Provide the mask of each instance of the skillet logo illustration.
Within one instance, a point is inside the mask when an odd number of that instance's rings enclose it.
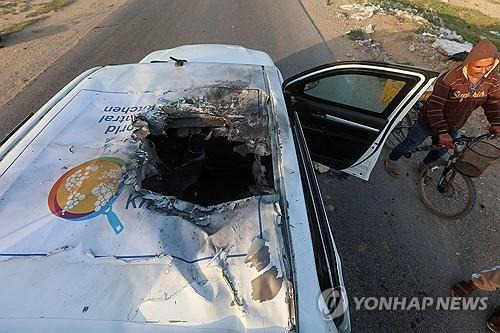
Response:
[[[48,201],[49,210],[56,216],[68,220],[78,222],[91,219],[101,214],[106,215],[107,219],[115,233],[118,234],[122,231],[124,227],[117,216],[112,210],[112,204],[120,194],[124,187],[125,174],[126,170],[126,162],[118,158],[112,157],[101,157],[83,163],[71,169],[61,176],[53,186],[49,194]]]

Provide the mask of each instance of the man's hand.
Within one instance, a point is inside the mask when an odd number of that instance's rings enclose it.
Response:
[[[491,132],[495,133],[495,136],[499,136],[500,134],[500,126],[496,125],[497,126],[491,126],[489,130]]]
[[[456,146],[454,145],[453,141],[453,138],[447,133],[441,133],[443,134],[439,134],[439,144],[440,144],[447,148],[452,149]]]

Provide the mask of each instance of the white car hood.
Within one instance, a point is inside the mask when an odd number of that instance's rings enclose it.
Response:
[[[89,327],[114,330],[148,331],[154,328],[175,331],[207,330],[284,332],[289,328],[288,282],[285,277],[281,246],[277,240],[275,226],[281,217],[273,194],[244,199],[215,207],[208,223],[217,227],[207,232],[205,219],[199,225],[180,216],[167,216],[148,209],[143,197],[135,192],[131,178],[126,178],[113,196],[94,200],[89,210],[70,217],[71,204],[67,200],[65,208],[58,204],[61,189],[79,186],[100,171],[92,166],[80,168],[79,176],[63,177],[68,173],[77,174],[75,167],[96,159],[119,164],[97,180],[119,178],[136,156],[131,139],[131,116],[135,113],[153,108],[158,98],[171,89],[188,89],[212,82],[225,82],[244,78],[247,83],[257,89],[265,89],[261,66],[223,66],[209,65],[210,77],[202,70],[208,65],[186,64],[181,70],[170,64],[141,64],[106,67],[89,76],[55,106],[20,142],[0,163],[0,308],[0,327],[20,331],[69,331],[88,331]],[[99,210],[97,200],[109,203],[109,208]],[[87,200],[82,195],[76,195],[77,201]]]

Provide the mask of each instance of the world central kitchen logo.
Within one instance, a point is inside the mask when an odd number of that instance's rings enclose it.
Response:
[[[71,169],[61,176],[53,186],[49,194],[48,201],[48,205],[51,212],[56,216],[69,221],[79,222],[91,219],[102,214],[106,216],[109,223],[114,232],[118,234],[125,228],[117,216],[112,210],[113,203],[123,190],[126,170],[126,162],[118,158],[112,157],[101,157],[83,163]]]

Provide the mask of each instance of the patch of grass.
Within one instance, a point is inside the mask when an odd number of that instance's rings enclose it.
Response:
[[[417,27],[416,31],[418,34],[422,34],[426,32],[429,32],[430,31],[430,27],[426,24],[419,24]]]
[[[359,29],[356,29],[352,30],[347,33],[347,37],[351,40],[355,41],[358,40],[363,40],[364,38],[364,34],[363,30]]]
[[[0,8],[6,8],[6,9],[15,7],[17,6],[16,2],[3,2],[5,3],[0,3]]]
[[[52,11],[56,10],[68,5],[74,1],[75,0],[51,0],[51,1],[45,4],[44,4],[38,9],[36,11],[39,15],[51,12]]]
[[[31,19],[25,21],[14,24],[0,31],[0,37],[4,37],[22,30],[26,27],[38,21],[38,19]]]
[[[486,37],[496,44],[500,49],[500,37],[489,32],[492,31],[500,31],[500,20],[488,16],[475,9],[470,9],[456,6],[436,0],[372,0],[371,3],[377,4],[386,10],[391,8],[408,10],[418,13],[434,24],[440,26],[444,26],[459,33],[465,40],[475,44],[482,37]]]
[[[14,33],[18,32],[22,30],[28,26],[33,24],[47,17],[48,16],[40,16],[42,15],[61,8],[68,5],[75,0],[52,0],[49,2],[44,4],[39,8],[33,12],[25,16],[28,17],[35,17],[25,21],[14,24],[0,31],[0,37],[5,37]]]
[[[26,5],[21,7],[20,7],[19,11],[21,12],[25,12],[31,9],[32,8]]]

